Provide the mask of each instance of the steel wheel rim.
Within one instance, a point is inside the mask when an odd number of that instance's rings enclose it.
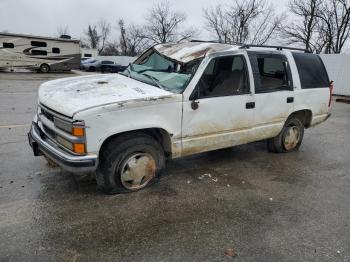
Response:
[[[121,169],[121,182],[124,187],[130,190],[137,190],[143,188],[155,177],[156,171],[156,163],[154,159],[150,154],[146,153],[136,153],[127,158],[123,165]]]
[[[284,146],[286,150],[291,150],[295,148],[298,144],[300,140],[300,131],[298,127],[296,126],[290,126],[286,132],[283,140]]]

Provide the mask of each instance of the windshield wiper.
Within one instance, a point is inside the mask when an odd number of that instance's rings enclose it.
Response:
[[[150,75],[144,74],[142,74],[142,75],[147,77],[153,81],[160,89],[166,90],[164,86],[160,84],[160,82],[154,77]]]

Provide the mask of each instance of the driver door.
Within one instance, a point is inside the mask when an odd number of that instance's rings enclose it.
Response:
[[[208,64],[205,70],[188,101],[184,101],[183,106],[182,141],[182,154],[183,156],[232,146],[249,142],[252,140],[251,129],[254,122],[254,112],[255,104],[254,97],[251,93],[249,81],[249,74],[247,68],[247,59],[242,55],[229,56],[213,58]]]

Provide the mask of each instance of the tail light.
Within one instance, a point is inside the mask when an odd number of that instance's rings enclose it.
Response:
[[[329,108],[331,106],[332,98],[334,87],[334,81],[331,81],[330,84],[329,88],[330,90],[329,106],[328,104]]]

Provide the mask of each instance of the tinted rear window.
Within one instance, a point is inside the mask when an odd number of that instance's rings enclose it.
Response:
[[[296,63],[301,83],[301,88],[305,89],[312,88],[329,87],[329,83],[330,83],[328,75],[324,65],[321,59],[318,55],[305,53],[293,53],[293,56]]]

